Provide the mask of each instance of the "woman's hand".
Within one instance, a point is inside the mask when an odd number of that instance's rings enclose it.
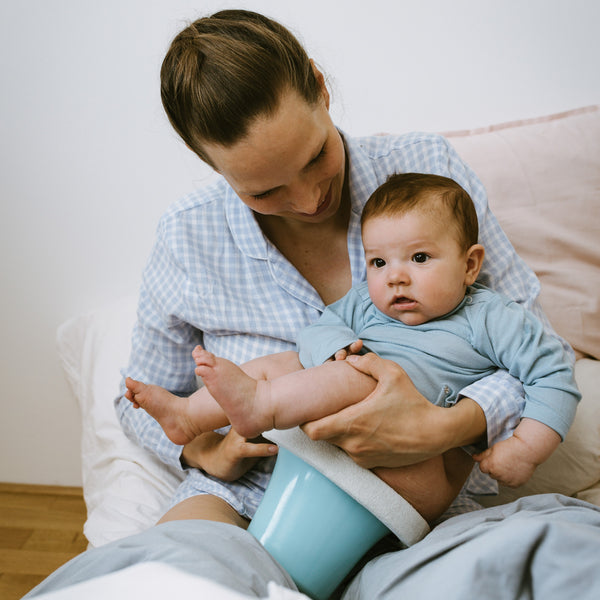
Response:
[[[233,481],[238,479],[251,469],[260,458],[277,455],[277,446],[271,443],[248,441],[232,429],[225,435],[214,432],[208,432],[197,437],[191,442],[184,446],[182,457],[184,461],[188,466],[202,469],[207,473],[224,481]]]
[[[418,391],[404,370],[392,361],[383,359],[372,353],[360,356],[352,355],[346,359],[353,367],[377,381],[376,389],[364,400],[348,407],[337,413],[301,426],[310,438],[328,441],[344,449],[356,463],[366,468],[383,467],[397,467],[416,463],[430,457],[439,455],[450,449],[479,441],[486,431],[486,423],[484,414],[480,407],[470,399],[464,398],[452,408],[444,408],[433,405]]]

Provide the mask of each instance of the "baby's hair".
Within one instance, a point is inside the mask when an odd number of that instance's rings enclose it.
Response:
[[[464,251],[478,242],[478,222],[475,207],[469,194],[457,183],[452,179],[439,175],[415,173],[392,174],[388,180],[374,191],[365,205],[361,217],[362,227],[370,219],[383,216],[400,216],[413,210],[425,211],[435,217],[446,219],[450,216],[454,222],[459,242]]]
[[[252,121],[259,116],[272,115],[278,107],[282,94],[287,90],[295,91],[310,104],[316,104],[322,96],[321,89],[306,51],[290,31],[278,23],[258,13],[242,10],[223,10],[211,16],[198,19],[183,30],[175,37],[164,59],[161,70],[161,96],[164,108],[172,125],[187,145],[203,160],[214,167],[203,149],[203,143],[215,143],[227,147],[244,138]]]

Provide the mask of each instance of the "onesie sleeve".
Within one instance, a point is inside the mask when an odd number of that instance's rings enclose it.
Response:
[[[360,328],[360,323],[362,316],[360,309],[362,302],[354,287],[341,299],[326,308],[322,315],[316,322],[301,330],[297,339],[297,347],[301,364],[306,368],[321,364],[330,358],[339,350],[346,347],[358,339],[357,332]]]
[[[573,421],[578,403],[581,397],[576,385],[571,361],[558,339],[548,334],[539,320],[528,311],[516,303],[502,300],[499,296],[495,296],[486,309],[481,311],[482,323],[476,327],[476,345],[500,368],[506,369],[509,374],[522,382],[525,398],[525,406],[521,416],[531,418],[543,423],[555,430],[563,439]]]

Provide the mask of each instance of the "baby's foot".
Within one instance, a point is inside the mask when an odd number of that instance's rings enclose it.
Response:
[[[225,359],[218,357],[199,346],[192,353],[197,366],[195,372],[200,376],[211,395],[221,406],[227,415],[232,426],[241,436],[249,439],[257,436],[264,431],[272,428],[272,421],[261,409],[261,402],[256,401],[257,387],[258,382],[233,363]]]
[[[191,421],[187,414],[188,406],[188,399],[179,397],[156,385],[148,385],[127,377],[126,382],[127,389],[125,396],[137,408],[143,408],[160,424],[168,438],[176,444],[184,445],[191,441],[202,432]]]

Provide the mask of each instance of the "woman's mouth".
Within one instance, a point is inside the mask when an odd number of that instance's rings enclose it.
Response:
[[[327,211],[331,203],[332,193],[332,185],[330,185],[329,189],[325,196],[318,206],[316,210],[312,213],[304,213],[305,216],[310,217],[318,217],[323,213]]]

